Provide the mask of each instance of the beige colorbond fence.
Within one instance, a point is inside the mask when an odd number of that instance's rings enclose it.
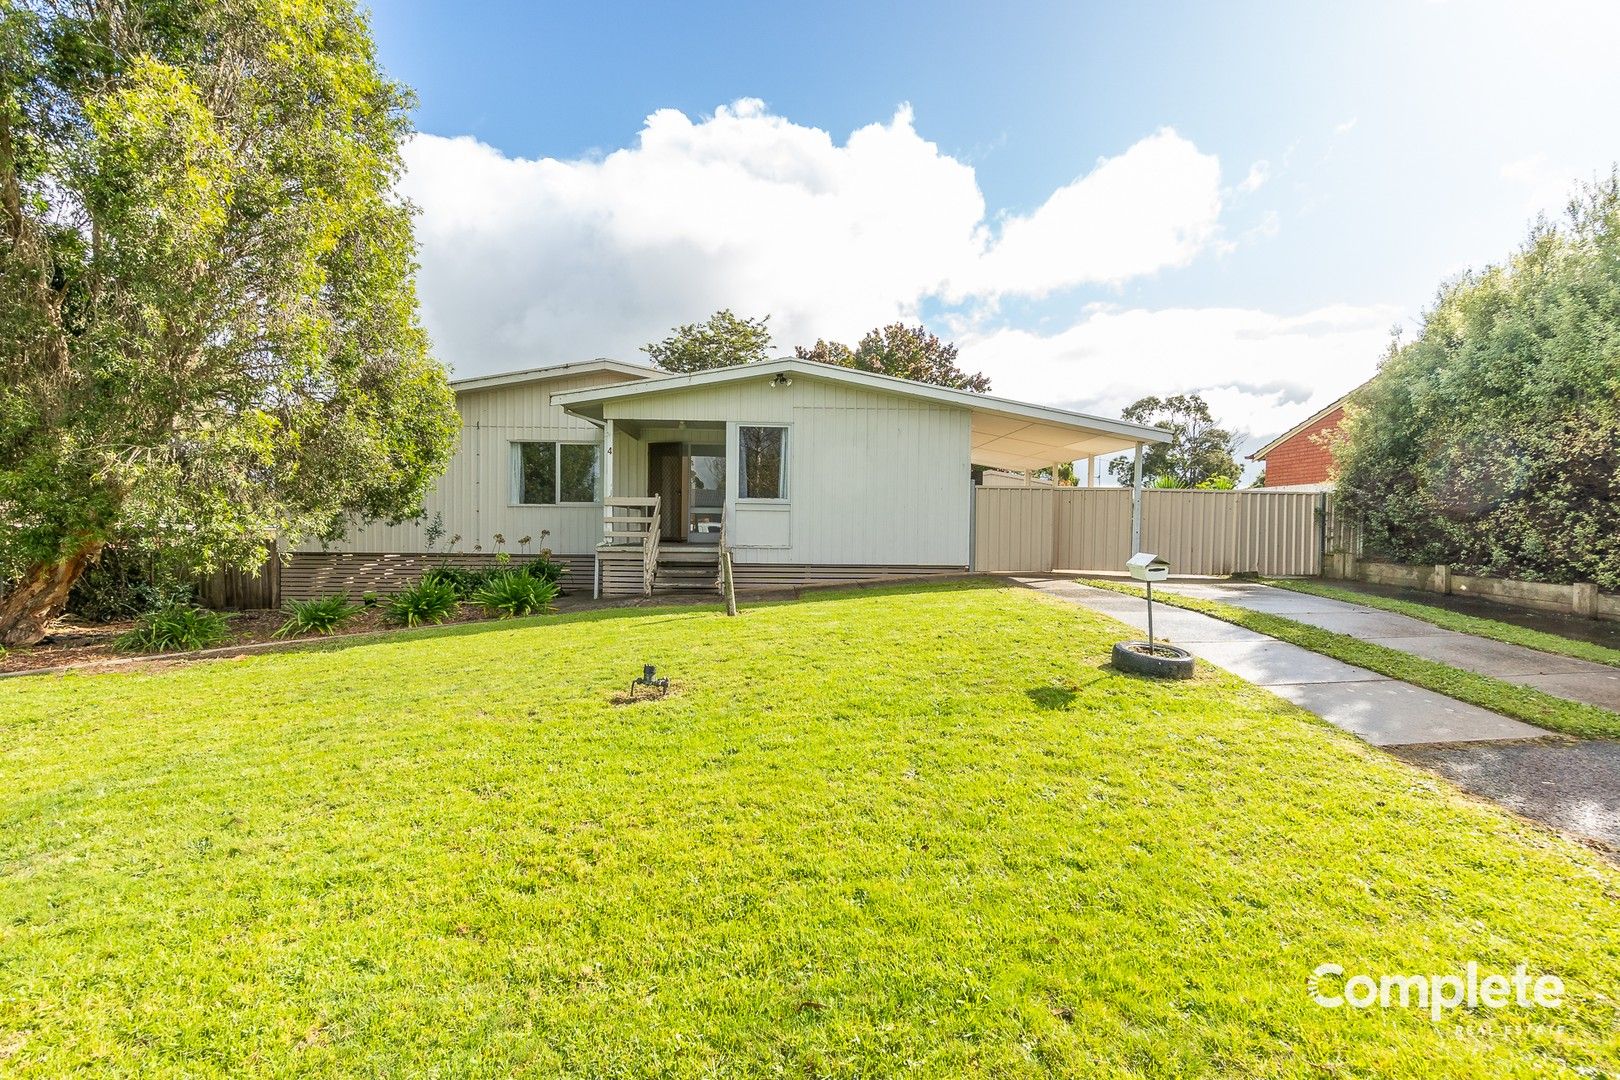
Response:
[[[1322,568],[1321,496],[1305,492],[1151,490],[1143,491],[1142,549],[1165,557],[1176,575],[1221,575],[1248,571],[1274,575],[1318,575]],[[1121,488],[981,488],[975,490],[974,569],[991,572],[1120,570],[1131,554],[1131,491]]]

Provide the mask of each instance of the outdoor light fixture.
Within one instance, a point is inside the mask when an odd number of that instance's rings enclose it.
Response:
[[[787,387],[792,385],[792,377],[786,373],[779,373],[772,379],[772,387]]]
[[[630,697],[634,700],[639,687],[645,687],[651,690],[657,689],[659,696],[667,695],[670,682],[668,677],[659,678],[656,674],[656,667],[651,664],[644,664],[641,675],[630,683]]]

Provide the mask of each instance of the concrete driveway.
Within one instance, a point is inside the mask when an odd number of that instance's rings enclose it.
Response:
[[[1444,629],[1415,618],[1340,601],[1247,582],[1171,582],[1162,587],[1165,591],[1276,614],[1328,630],[1502,680],[1529,686],[1559,697],[1620,712],[1620,668],[1546,653]]]

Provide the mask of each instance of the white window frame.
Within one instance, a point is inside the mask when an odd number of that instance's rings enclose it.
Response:
[[[509,507],[539,509],[601,506],[606,457],[601,441],[535,438],[509,440]],[[562,447],[571,445],[595,447],[598,465],[594,497],[588,502],[562,500]],[[554,484],[554,502],[544,503],[522,501],[522,445],[553,444]]]
[[[793,451],[792,423],[780,421],[738,421],[733,425],[728,455],[736,462],[735,483],[733,489],[736,493],[734,500],[735,505],[752,508],[785,508],[789,506],[792,494],[791,479],[791,455]],[[772,498],[742,496],[744,461],[741,446],[741,430],[746,427],[775,428],[783,432],[780,472],[780,496]]]

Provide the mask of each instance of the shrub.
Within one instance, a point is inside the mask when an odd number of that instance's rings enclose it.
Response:
[[[310,633],[332,634],[365,608],[361,605],[351,604],[346,594],[301,601],[290,601],[287,610],[290,618],[274,633],[276,637],[301,635]]]
[[[185,651],[209,648],[224,641],[227,631],[227,618],[220,613],[188,604],[175,604],[141,615],[132,630],[115,639],[115,647],[123,651],[146,652]]]
[[[527,576],[552,585],[557,584],[565,569],[564,565],[542,556],[516,565],[499,561],[494,565],[482,568],[443,566],[433,568],[424,573],[423,579],[448,583],[462,601],[473,601],[477,593],[498,578],[507,575]]]
[[[459,609],[460,599],[454,586],[445,580],[433,578],[430,574],[393,597],[388,601],[387,612],[390,619],[407,627],[438,623],[454,614]]]
[[[452,590],[458,600],[467,600],[492,576],[490,571],[454,566],[442,566],[429,569],[420,580],[423,584],[430,583],[446,585]]]
[[[147,612],[189,603],[192,599],[192,586],[178,580],[164,568],[153,566],[153,559],[123,549],[108,548],[96,563],[91,565],[72,587],[67,606],[70,613],[94,622],[109,622],[132,618]]]
[[[1444,288],[1413,341],[1393,344],[1377,376],[1353,396],[1342,438],[1335,445],[1339,507],[1362,526],[1365,551],[1413,563],[1445,563],[1463,572],[1554,582],[1591,581],[1606,589],[1620,589],[1620,352],[1615,346],[1620,304],[1620,173],[1581,193],[1561,225],[1541,225],[1506,263],[1455,279]]]
[[[529,574],[513,571],[495,575],[475,593],[472,599],[489,613],[506,617],[516,617],[549,611],[558,591],[555,584]]]

